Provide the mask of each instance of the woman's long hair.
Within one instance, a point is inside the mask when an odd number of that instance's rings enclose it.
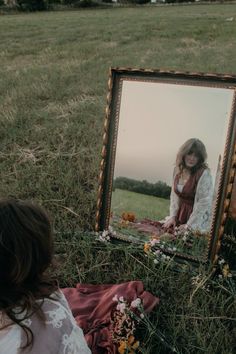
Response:
[[[177,154],[176,161],[177,172],[182,172],[186,167],[185,163],[185,159],[186,155],[194,153],[198,158],[198,162],[194,167],[189,170],[192,174],[196,172],[199,168],[207,168],[206,160],[207,158],[207,154],[205,146],[201,140],[194,138],[190,138],[192,139],[187,140],[180,148]]]
[[[53,241],[51,225],[49,218],[45,211],[40,207],[30,202],[13,199],[0,200],[0,301],[0,310],[10,318],[15,323],[21,326],[27,336],[26,347],[33,344],[33,333],[22,321],[26,319],[36,312],[42,320],[44,317],[42,309],[41,311],[42,301],[37,301],[49,297],[57,288],[57,284],[44,275],[44,273],[51,263],[53,255]],[[16,307],[21,310],[16,313]]]

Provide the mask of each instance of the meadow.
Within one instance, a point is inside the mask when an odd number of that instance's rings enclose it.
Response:
[[[160,220],[166,217],[169,213],[169,207],[170,201],[167,199],[160,198],[153,196],[146,195],[116,188],[112,193],[112,206],[111,206],[113,213],[119,217],[121,217],[122,213],[126,211],[129,211],[134,213],[137,219],[148,218],[154,220]]]
[[[145,354],[172,353],[174,349],[179,353],[231,354],[235,350],[235,285],[232,278],[212,278],[209,270],[201,266],[197,269],[189,264],[177,265],[172,260],[158,265],[136,245],[125,246],[118,244],[99,244],[90,231],[94,229],[100,156],[102,144],[103,123],[106,101],[108,71],[110,66],[157,68],[186,71],[235,73],[236,55],[236,4],[215,4],[217,5],[169,6],[83,10],[10,15],[0,16],[0,137],[1,141],[0,162],[0,195],[33,199],[45,206],[53,217],[56,234],[56,249],[60,263],[55,272],[62,286],[72,286],[79,281],[89,283],[116,283],[129,280],[139,279],[143,281],[146,289],[161,298],[160,306],[150,316],[152,326],[143,326],[140,336],[142,343],[140,351]],[[169,347],[161,342],[157,334],[157,328],[164,334]],[[230,243],[226,256],[233,250]]]

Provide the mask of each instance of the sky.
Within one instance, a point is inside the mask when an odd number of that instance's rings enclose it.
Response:
[[[153,183],[159,180],[171,184],[176,155],[181,145],[190,138],[198,138],[205,144],[208,155],[208,164],[214,177],[216,173],[219,155],[223,156],[226,137],[234,93],[233,89],[184,85],[180,84],[167,83],[147,82],[124,80],[122,87],[116,155],[114,177],[122,176],[140,180],[146,180]]]

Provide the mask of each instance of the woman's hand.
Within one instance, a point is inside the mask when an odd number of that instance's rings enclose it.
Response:
[[[188,225],[187,224],[183,224],[181,225],[177,228],[179,232],[180,231],[187,231],[188,229]]]
[[[175,217],[172,217],[170,218],[164,223],[162,227],[166,230],[173,227],[174,229],[176,225],[176,221]]]

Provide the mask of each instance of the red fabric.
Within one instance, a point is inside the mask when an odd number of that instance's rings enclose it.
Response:
[[[158,221],[154,221],[150,219],[146,218],[141,220],[137,223],[133,223],[129,225],[141,232],[149,233],[151,234],[160,236],[166,232],[162,227],[163,223],[161,223]]]
[[[143,306],[146,313],[148,313],[153,309],[155,305],[159,303],[159,298],[144,290],[142,281],[130,281],[130,282],[113,285],[101,285],[77,284],[76,288],[66,288],[62,290],[68,302],[74,316],[78,324],[83,330],[87,342],[93,354],[113,354],[117,353],[117,347],[112,343],[110,331],[112,311],[116,308],[117,303],[112,300],[115,295],[124,297],[127,302],[131,302],[138,297],[142,299]]]
[[[198,183],[199,180],[205,168],[201,168],[195,172],[193,175],[191,175],[186,183],[183,187],[182,193],[178,191],[177,186],[180,176],[180,174],[177,174],[174,181],[174,187],[175,193],[179,196],[179,200],[180,200],[178,212],[176,216],[177,223],[176,221],[177,226],[179,225],[186,224],[193,210],[194,200]]]

